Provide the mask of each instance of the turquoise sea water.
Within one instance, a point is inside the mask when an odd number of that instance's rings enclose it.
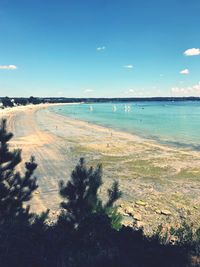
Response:
[[[50,107],[53,111],[62,115],[67,116],[81,120],[116,129],[139,135],[143,137],[156,140],[162,143],[168,143],[177,146],[191,147],[194,149],[200,149],[200,102],[191,101],[181,102],[144,102],[114,103],[103,103],[72,105]]]

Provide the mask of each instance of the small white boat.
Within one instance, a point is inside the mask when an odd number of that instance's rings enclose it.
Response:
[[[125,112],[130,112],[131,111],[131,107],[129,105],[125,105],[124,108]]]
[[[113,108],[113,112],[114,112],[118,109],[117,108],[114,104]]]
[[[93,111],[93,107],[91,105],[89,108],[90,111]]]
[[[130,112],[131,110],[131,106],[128,105],[127,108],[127,112]]]

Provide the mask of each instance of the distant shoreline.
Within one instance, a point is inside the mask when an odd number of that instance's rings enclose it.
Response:
[[[116,102],[139,102],[143,101],[148,102],[156,101],[160,102],[165,101],[174,102],[193,101],[200,101],[200,97],[197,97],[192,96],[188,97],[118,97],[108,98],[104,97],[100,98],[82,98],[56,97],[36,97],[36,99],[37,99],[44,104],[56,104],[85,103],[97,103]],[[26,100],[30,99],[26,97],[10,97],[10,99],[19,100]],[[1,102],[4,97],[0,97],[0,102]]]
[[[12,107],[8,107],[1,109],[0,110],[0,118],[3,118],[13,114],[15,114],[19,112],[24,112],[32,110],[36,111],[37,110],[50,107],[51,106],[57,106],[71,104],[81,104],[79,103],[46,103],[44,104],[38,104],[34,105],[34,104],[25,105],[21,105]]]

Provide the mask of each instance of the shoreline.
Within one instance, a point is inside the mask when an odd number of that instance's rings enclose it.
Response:
[[[131,209],[131,214],[139,214],[140,220],[136,221],[139,226],[143,226],[148,233],[149,226],[147,222],[151,223],[153,228],[162,223],[178,223],[184,216],[190,222],[197,224],[200,218],[200,188],[199,184],[200,170],[200,154],[196,151],[172,148],[166,145],[160,145],[153,141],[146,140],[135,135],[110,129],[105,127],[73,119],[56,113],[47,108],[52,105],[45,104],[22,109],[8,114],[8,129],[14,133],[14,138],[10,144],[12,148],[22,148],[22,157],[25,162],[31,155],[35,155],[38,166],[36,174],[38,177],[39,189],[35,193],[31,203],[32,210],[39,212],[49,208],[54,216],[57,212],[60,200],[58,193],[58,181],[62,179],[67,180],[80,157],[84,156],[87,160],[88,164],[94,166],[98,163],[102,163],[104,172],[103,178],[104,184],[101,192],[104,199],[108,188],[113,180],[118,180],[123,194],[122,200],[119,201],[120,210],[127,224],[132,224],[135,218],[126,211]],[[162,213],[167,211],[168,215]]]
[[[122,129],[122,128],[110,125],[107,125],[103,123],[99,122],[93,122],[86,119],[81,119],[65,114],[60,113],[56,110],[51,109],[51,111],[55,113],[59,116],[63,116],[63,117],[78,121],[78,123],[82,122],[85,123],[90,124],[94,127],[95,126],[104,127],[102,128],[110,129],[110,131],[114,131],[117,133],[126,133],[131,135],[144,141],[145,142],[153,143],[158,145],[163,146],[174,149],[181,149],[187,151],[196,151],[197,153],[200,151],[200,147],[198,144],[198,142],[184,140],[181,143],[178,139],[174,139],[169,137],[156,135],[146,134],[140,132],[136,132],[133,130]]]
[[[0,118],[4,116],[9,116],[7,115],[12,114],[16,112],[23,112],[27,110],[33,109],[36,110],[44,108],[47,108],[51,106],[59,106],[77,104],[81,104],[81,102],[79,103],[51,103],[39,104],[33,105],[35,104],[22,105],[11,107],[4,108],[0,108]]]
[[[149,145],[152,145],[158,147],[169,150],[175,151],[180,150],[184,151],[186,153],[193,153],[200,156],[200,152],[197,150],[192,148],[192,145],[187,145],[189,146],[183,145],[174,145],[173,146],[172,141],[163,140],[165,141],[159,141],[152,137],[147,137],[139,135],[139,134],[121,130],[110,126],[106,126],[95,123],[88,121],[75,118],[74,118],[70,116],[60,114],[57,112],[52,110],[48,110],[57,116],[58,118],[62,118],[71,123],[76,122],[81,125],[84,126],[94,129],[98,131],[109,131],[129,139],[134,139],[134,141],[143,142]],[[46,108],[50,108],[52,106],[50,106]]]

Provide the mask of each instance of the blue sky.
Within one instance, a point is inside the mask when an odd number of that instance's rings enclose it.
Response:
[[[54,96],[77,97],[106,97],[161,96],[200,95],[200,33],[199,29],[200,21],[200,0],[194,0],[78,0],[36,0],[32,1],[22,0],[0,0],[0,95],[17,96]]]

